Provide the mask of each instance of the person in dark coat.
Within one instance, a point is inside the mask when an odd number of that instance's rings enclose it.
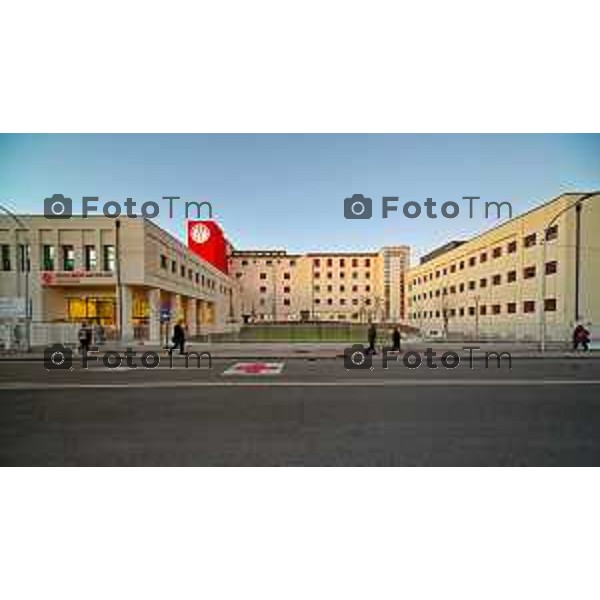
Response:
[[[401,349],[401,335],[398,326],[396,326],[393,331],[392,334],[392,350],[394,351],[398,351],[398,353]]]
[[[371,354],[376,354],[375,346],[377,335],[377,331],[375,325],[372,323],[370,323],[368,331],[368,344],[369,342],[368,352]]]
[[[185,333],[184,329],[182,325],[182,321],[178,321],[174,327],[173,336],[172,338],[173,346],[171,350],[172,352],[175,348],[179,348],[179,353],[184,355],[185,339]]]
[[[587,351],[589,348],[590,337],[590,333],[582,324],[578,324],[575,329],[573,333],[573,349],[577,350],[580,343],[584,351]]]
[[[92,338],[92,331],[86,322],[83,322],[80,328],[78,333],[79,347],[81,354],[86,354],[89,350],[91,344]]]

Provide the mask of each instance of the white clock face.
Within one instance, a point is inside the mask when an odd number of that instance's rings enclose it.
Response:
[[[194,242],[201,244],[206,242],[210,237],[210,229],[206,225],[202,224],[198,224],[193,227],[191,233],[191,237]]]

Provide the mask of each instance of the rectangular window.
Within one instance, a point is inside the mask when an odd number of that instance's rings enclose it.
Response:
[[[536,273],[536,269],[535,265],[527,267],[523,269],[523,278],[525,279],[529,279],[535,277]]]
[[[42,252],[42,260],[43,270],[48,271],[55,271],[55,250],[54,246],[50,245],[44,245]]]
[[[545,264],[545,275],[549,275],[557,273],[557,261],[550,261]]]
[[[475,257],[471,257],[470,259],[469,257],[469,266],[471,267],[475,266],[476,262],[476,258]]]
[[[476,284],[477,283],[473,280],[468,282],[468,289],[471,290],[475,290]]]
[[[285,294],[289,294],[291,289],[289,286],[285,286],[283,289],[283,293]]]
[[[517,277],[517,273],[516,270],[512,270],[514,271],[509,271],[507,274],[507,283],[511,283],[516,281]]]
[[[263,272],[259,274],[259,278],[262,280],[266,280],[267,278],[267,274]]]
[[[105,245],[103,248],[103,270],[106,271],[114,272],[116,264],[115,247],[112,245]]]
[[[523,312],[526,313],[531,313],[535,312],[535,301],[524,301],[523,304]]]
[[[365,259],[364,265],[365,267],[369,267],[371,266],[371,262],[369,258]]]
[[[475,316],[475,307],[470,306],[468,310],[469,312],[469,316]]]
[[[283,301],[284,306],[290,306],[290,300],[289,298],[285,298]]]
[[[260,293],[266,293],[267,289],[265,286],[261,286],[259,289]]]
[[[465,285],[464,283],[460,283],[459,286],[459,292],[462,293],[463,293],[465,289]]]
[[[358,267],[358,259],[354,258],[353,260],[352,258],[352,267]]]
[[[558,225],[553,225],[553,226],[547,229],[546,231],[546,235],[545,237],[546,241],[551,241],[557,239],[558,235]]]
[[[464,307],[461,307],[459,310],[459,315],[460,317],[464,317],[465,312]]]
[[[501,305],[499,304],[496,304],[492,305],[492,313],[493,315],[497,315],[501,313]]]
[[[181,277],[185,277],[185,271],[186,273],[185,265],[181,265],[180,268],[180,275]]]
[[[329,267],[333,266],[333,261],[330,257],[328,260],[327,258],[327,266]]]
[[[507,303],[507,313],[511,314],[515,314],[517,311],[517,304],[513,302],[509,303]]]
[[[167,268],[167,256],[166,256],[162,254],[160,256],[160,264],[161,268],[166,270]]]
[[[62,248],[62,255],[63,271],[74,271],[75,262],[74,249],[72,245],[63,245]]]
[[[534,233],[526,236],[523,241],[524,247],[528,248],[536,245],[536,234]]]
[[[98,257],[96,251],[96,246],[85,246],[85,271],[95,271],[98,264]]]
[[[552,298],[548,298],[550,299],[545,299],[544,304],[544,310],[547,312],[555,312],[556,310],[557,302],[556,304],[556,299]]]
[[[290,274],[291,273],[288,272],[284,273],[283,278],[285,280],[289,280],[290,278]]]
[[[481,305],[480,308],[480,315],[485,316],[487,312],[487,308],[486,305]]]
[[[485,253],[481,253],[480,258],[480,263],[483,263],[487,261],[487,253],[483,252]]]
[[[501,247],[497,247],[493,249],[493,258],[498,258],[502,256],[502,249]]]
[[[176,261],[171,261],[171,273],[176,273],[177,268],[177,264]]]
[[[10,246],[6,244],[2,244],[2,250],[1,248],[2,258],[2,271],[11,271],[10,250]]]
[[[485,278],[481,278],[480,281],[480,288],[485,288],[487,285],[487,279]]]
[[[456,265],[454,264],[450,266],[450,273],[455,273],[456,271]]]
[[[507,247],[507,251],[509,254],[514,253],[516,252],[517,248],[517,243],[516,241],[512,241],[508,243]]]
[[[459,264],[459,269],[462,270],[463,270],[465,266],[465,263],[462,259]]]
[[[495,286],[500,285],[501,283],[501,275],[499,274],[497,274],[493,276],[492,280],[492,284]]]
[[[320,267],[320,259],[314,259],[313,262],[313,267]]]

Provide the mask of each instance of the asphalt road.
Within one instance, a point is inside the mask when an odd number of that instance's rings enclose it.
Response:
[[[41,362],[0,361],[0,465],[329,465],[360,466],[423,465],[600,465],[600,360],[596,358],[532,359],[514,357],[512,370],[476,359],[471,370],[466,360],[456,369],[407,368],[393,362],[384,370],[378,357],[372,370],[346,370],[342,360],[287,360],[280,375],[223,375],[224,370],[237,361],[213,361],[212,369],[185,368],[183,362],[175,362],[174,368],[108,370],[102,367],[47,372]]]

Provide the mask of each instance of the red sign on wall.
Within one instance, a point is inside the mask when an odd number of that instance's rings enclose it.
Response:
[[[220,226],[215,221],[188,221],[188,247],[204,260],[208,262],[226,274],[228,274],[227,241]]]

